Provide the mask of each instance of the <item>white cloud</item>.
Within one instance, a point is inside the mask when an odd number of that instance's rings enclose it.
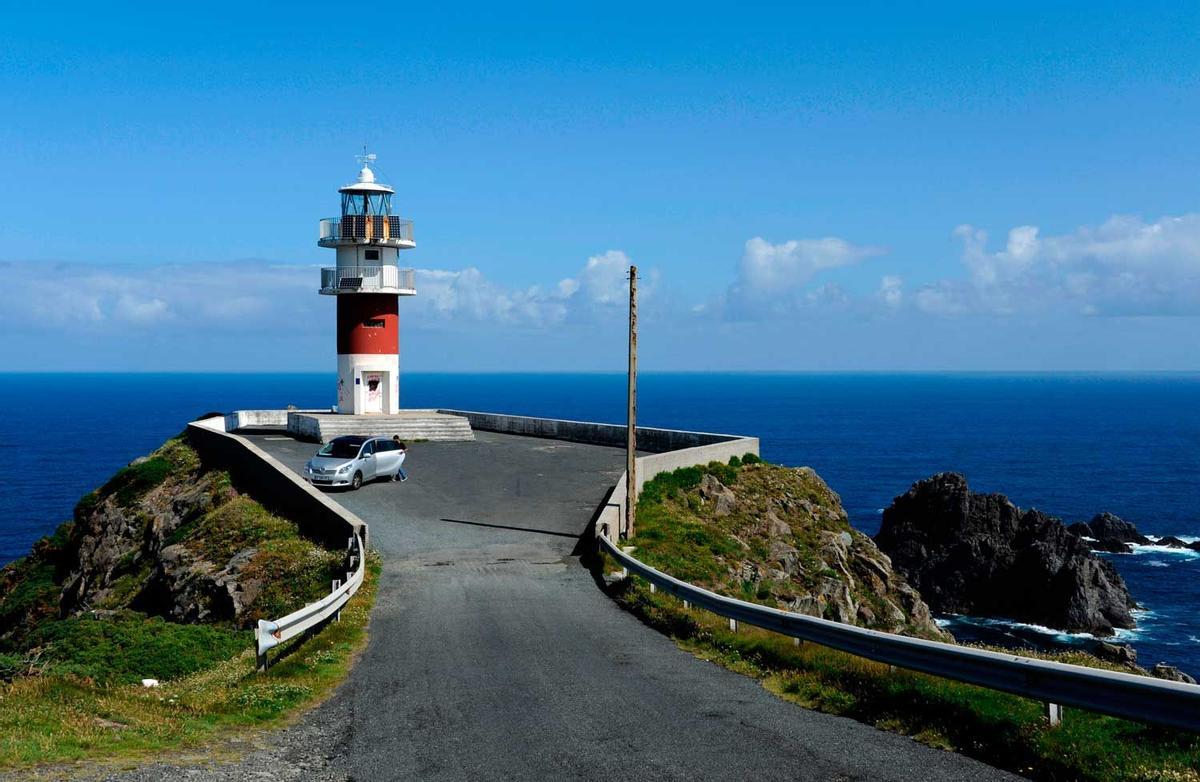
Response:
[[[0,263],[9,281],[0,291],[0,324],[11,331],[61,331],[82,325],[93,331],[132,332],[171,329],[208,329],[290,331],[309,329],[311,323],[332,323],[332,300],[318,295],[318,266],[272,265],[260,262],[152,266]],[[405,320],[420,326],[439,328],[467,322],[538,327],[570,322],[585,322],[624,313],[627,299],[626,273],[631,260],[621,251],[612,250],[589,258],[576,275],[545,287],[512,288],[492,282],[476,267],[459,270],[429,269],[417,270],[417,296],[402,303]],[[641,296],[652,296],[657,273],[645,273]]]
[[[756,319],[779,315],[816,306],[843,306],[850,302],[849,294],[835,284],[827,283],[813,290],[805,287],[824,271],[853,265],[884,252],[881,248],[855,245],[837,237],[791,240],[774,245],[759,236],[747,241],[738,267],[735,281],[722,296],[700,310],[704,312],[721,312],[735,319]]]
[[[135,266],[115,265],[102,267],[88,264],[5,264],[11,283],[0,290],[0,323],[27,330],[54,329],[82,323],[91,329],[158,328],[174,323],[184,328],[233,326],[257,319],[282,326],[296,318],[308,302],[296,295],[302,291],[315,294],[316,268],[292,266],[275,267],[250,262],[182,265]]]
[[[899,276],[891,275],[886,275],[881,278],[879,289],[877,294],[879,299],[886,307],[894,309],[900,306],[903,301],[903,281]]]
[[[834,237],[815,239],[790,240],[781,244],[772,244],[758,236],[746,242],[744,254],[739,265],[737,287],[742,290],[774,294],[796,290],[806,284],[820,271],[855,264],[868,257],[883,253],[879,248],[855,246],[842,239]]]
[[[571,322],[589,321],[624,313],[628,299],[627,273],[632,260],[622,251],[612,250],[590,258],[575,276],[563,279],[551,287],[510,288],[491,282],[478,268],[470,267],[458,271],[436,270],[417,270],[418,295],[411,305],[414,319],[489,321],[505,324],[536,327]],[[652,296],[658,277],[657,272],[651,270],[639,275],[639,297],[643,300]]]
[[[963,240],[962,261],[968,272],[967,280],[943,280],[926,286],[913,297],[919,309],[932,314],[958,314],[976,312],[1000,314],[1065,308],[1086,315],[1149,315],[1200,314],[1200,214],[1189,214],[1145,222],[1138,217],[1115,216],[1098,226],[1085,226],[1067,234],[1042,236],[1038,226],[1018,226],[1009,231],[1004,249],[987,251],[988,233],[968,225],[959,226],[954,233]]]

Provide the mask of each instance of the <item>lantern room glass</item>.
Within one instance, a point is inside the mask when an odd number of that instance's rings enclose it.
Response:
[[[342,193],[342,216],[383,215],[391,215],[391,193]]]

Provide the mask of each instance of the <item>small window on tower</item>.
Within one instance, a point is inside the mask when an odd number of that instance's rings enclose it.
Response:
[[[365,260],[372,261],[378,261],[380,258],[380,250],[365,250]]]
[[[385,328],[385,321],[382,319],[369,319],[364,321],[363,325],[368,328]]]

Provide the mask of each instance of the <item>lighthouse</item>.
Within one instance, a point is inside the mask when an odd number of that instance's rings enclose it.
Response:
[[[336,267],[321,269],[321,294],[336,298],[337,388],[337,411],[349,415],[394,414],[399,412],[399,297],[415,295],[414,270],[399,266],[399,251],[414,248],[412,221],[393,215],[393,188],[378,182],[372,169],[376,156],[364,154],[358,158],[362,166],[356,182],[340,187],[341,216],[320,220],[319,246],[336,250]]]

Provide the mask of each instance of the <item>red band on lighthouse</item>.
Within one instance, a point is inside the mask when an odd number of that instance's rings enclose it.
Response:
[[[398,296],[391,294],[360,294],[339,296],[337,300],[337,354],[397,354],[399,349]]]

